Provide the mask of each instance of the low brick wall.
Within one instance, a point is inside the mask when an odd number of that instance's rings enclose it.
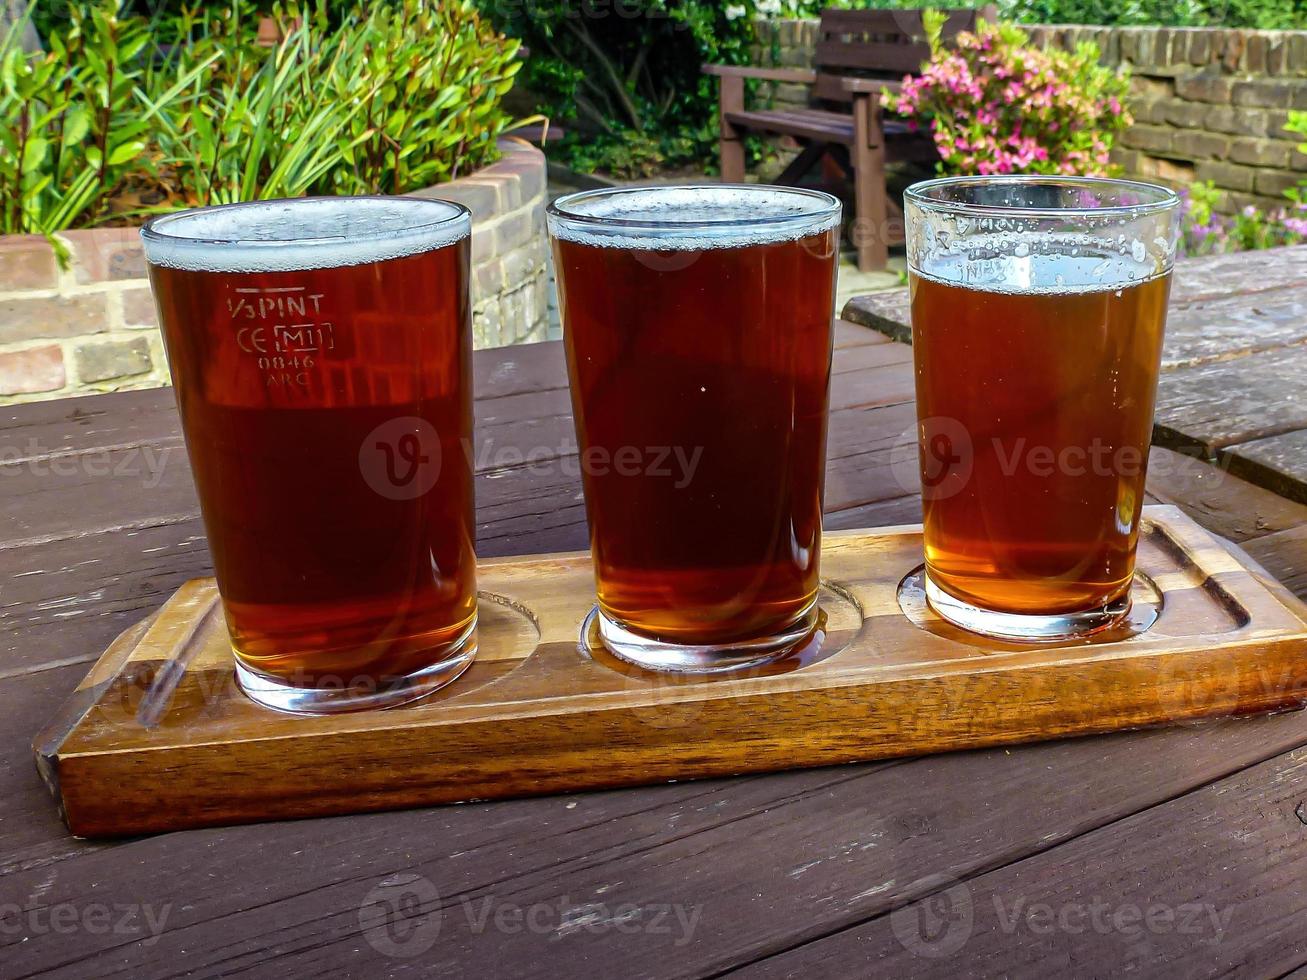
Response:
[[[68,268],[60,268],[51,245],[40,235],[0,236],[0,405],[54,397],[167,385],[169,377],[138,233],[133,227],[73,230],[59,236],[70,252]],[[545,338],[547,327],[547,246],[543,231],[546,163],[540,150],[517,140],[504,140],[501,160],[467,177],[417,193],[460,202],[473,212],[472,255],[473,328],[476,347],[493,347]]]
[[[1043,26],[1029,28],[1033,43],[1070,49],[1082,40],[1094,40],[1103,52],[1103,63],[1130,67],[1132,75],[1130,107],[1137,123],[1120,137],[1113,157],[1129,173],[1179,184],[1210,180],[1227,192],[1222,207],[1229,212],[1246,206],[1283,207],[1283,191],[1307,177],[1307,155],[1297,149],[1303,138],[1285,131],[1289,110],[1307,110],[1307,31],[1263,31],[1204,28],[1101,28],[1070,26]]]
[[[1084,39],[1099,44],[1103,63],[1129,68],[1133,77],[1130,108],[1137,122],[1121,136],[1112,156],[1128,174],[1178,184],[1209,180],[1227,192],[1221,206],[1228,213],[1250,204],[1260,207],[1283,207],[1283,191],[1307,177],[1307,155],[1298,150],[1300,139],[1284,129],[1290,109],[1307,110],[1307,31],[1264,31],[1205,28],[1174,29],[1150,27],[1113,28],[1070,25],[1022,25],[1037,46],[1071,48]],[[817,34],[817,20],[759,20],[756,63],[811,67]],[[806,86],[773,85],[762,94],[779,107],[805,104],[808,95]]]

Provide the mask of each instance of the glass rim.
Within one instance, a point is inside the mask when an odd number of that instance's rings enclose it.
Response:
[[[1175,191],[1162,185],[1122,178],[1078,176],[1069,175],[1010,174],[1006,175],[968,175],[934,178],[913,183],[904,192],[904,200],[925,210],[952,214],[1030,218],[1107,217],[1119,216],[1140,217],[1164,212],[1178,206],[1181,200]],[[1109,204],[1084,207],[1063,207],[999,205],[947,200],[931,196],[929,192],[943,188],[965,186],[985,187],[1004,185],[1050,186],[1129,190],[1138,191],[1154,199],[1136,204]]]
[[[840,214],[842,205],[839,199],[826,192],[804,188],[755,183],[710,183],[700,182],[595,188],[576,191],[560,196],[546,206],[546,214],[552,218],[599,228],[632,229],[652,229],[670,231],[718,230],[736,228],[762,228],[780,225],[804,224],[832,219]],[[625,195],[704,191],[709,192],[721,190],[752,192],[807,199],[822,204],[809,211],[715,219],[676,220],[674,211],[671,218],[622,217],[617,218],[574,211],[568,207],[577,201],[603,199]]]
[[[147,242],[178,246],[259,248],[272,247],[279,248],[338,244],[343,242],[364,243],[387,241],[397,235],[419,234],[445,228],[466,220],[470,226],[471,212],[466,206],[454,201],[410,195],[315,195],[299,197],[257,200],[183,209],[154,216],[140,227],[140,236]],[[327,202],[355,202],[360,201],[380,202],[423,210],[438,208],[445,212],[441,217],[399,227],[391,225],[360,234],[337,234],[305,237],[257,238],[168,233],[167,225],[199,216],[259,209],[280,205],[298,207],[323,204]]]

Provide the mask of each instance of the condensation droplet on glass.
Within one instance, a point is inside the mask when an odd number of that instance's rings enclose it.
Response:
[[[1014,255],[1017,257],[1025,257],[1029,255],[1030,249],[1028,244],[1024,242],[1018,242],[1014,248]]]
[[[1131,255],[1134,261],[1142,263],[1146,258],[1147,254],[1145,245],[1142,241],[1135,239],[1131,245]]]

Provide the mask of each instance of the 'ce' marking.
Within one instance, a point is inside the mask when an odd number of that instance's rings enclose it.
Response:
[[[238,344],[242,350],[248,353],[267,354],[266,341],[266,328],[262,326],[256,327],[244,327],[239,330],[237,336]]]

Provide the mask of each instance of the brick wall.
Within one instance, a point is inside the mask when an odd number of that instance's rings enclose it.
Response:
[[[1208,179],[1227,192],[1221,208],[1231,212],[1244,206],[1279,207],[1285,203],[1281,192],[1307,177],[1307,156],[1298,149],[1299,140],[1284,129],[1290,109],[1307,110],[1307,31],[1261,31],[1206,28],[1173,29],[1149,27],[1117,28],[1068,25],[1024,26],[1037,46],[1072,48],[1083,39],[1098,43],[1104,63],[1128,67],[1132,75],[1130,106],[1137,123],[1119,138],[1113,157],[1129,174],[1176,184]],[[763,20],[758,23],[757,63],[810,67],[816,42],[817,20]],[[806,86],[776,85],[762,93],[779,107],[806,103]]]
[[[73,230],[58,236],[70,254],[66,267],[61,267],[50,244],[41,236],[0,236],[0,405],[52,397],[166,385],[169,378],[138,232],[133,227]],[[545,161],[539,150],[515,140],[505,140],[501,160],[468,177],[418,193],[463,202],[473,213],[472,254],[473,331],[477,348],[544,339],[547,328],[547,278],[543,212],[545,197]]]
[[[1103,63],[1128,66],[1132,74],[1130,107],[1137,123],[1119,138],[1114,157],[1127,172],[1179,184],[1208,179],[1227,192],[1222,208],[1231,211],[1249,204],[1261,207],[1283,207],[1283,191],[1307,177],[1307,155],[1297,149],[1302,140],[1284,129],[1290,109],[1307,110],[1307,31],[1261,31],[1206,28],[1099,28],[1068,26],[1030,27],[1033,43],[1071,49],[1079,40],[1094,40],[1103,52]]]

